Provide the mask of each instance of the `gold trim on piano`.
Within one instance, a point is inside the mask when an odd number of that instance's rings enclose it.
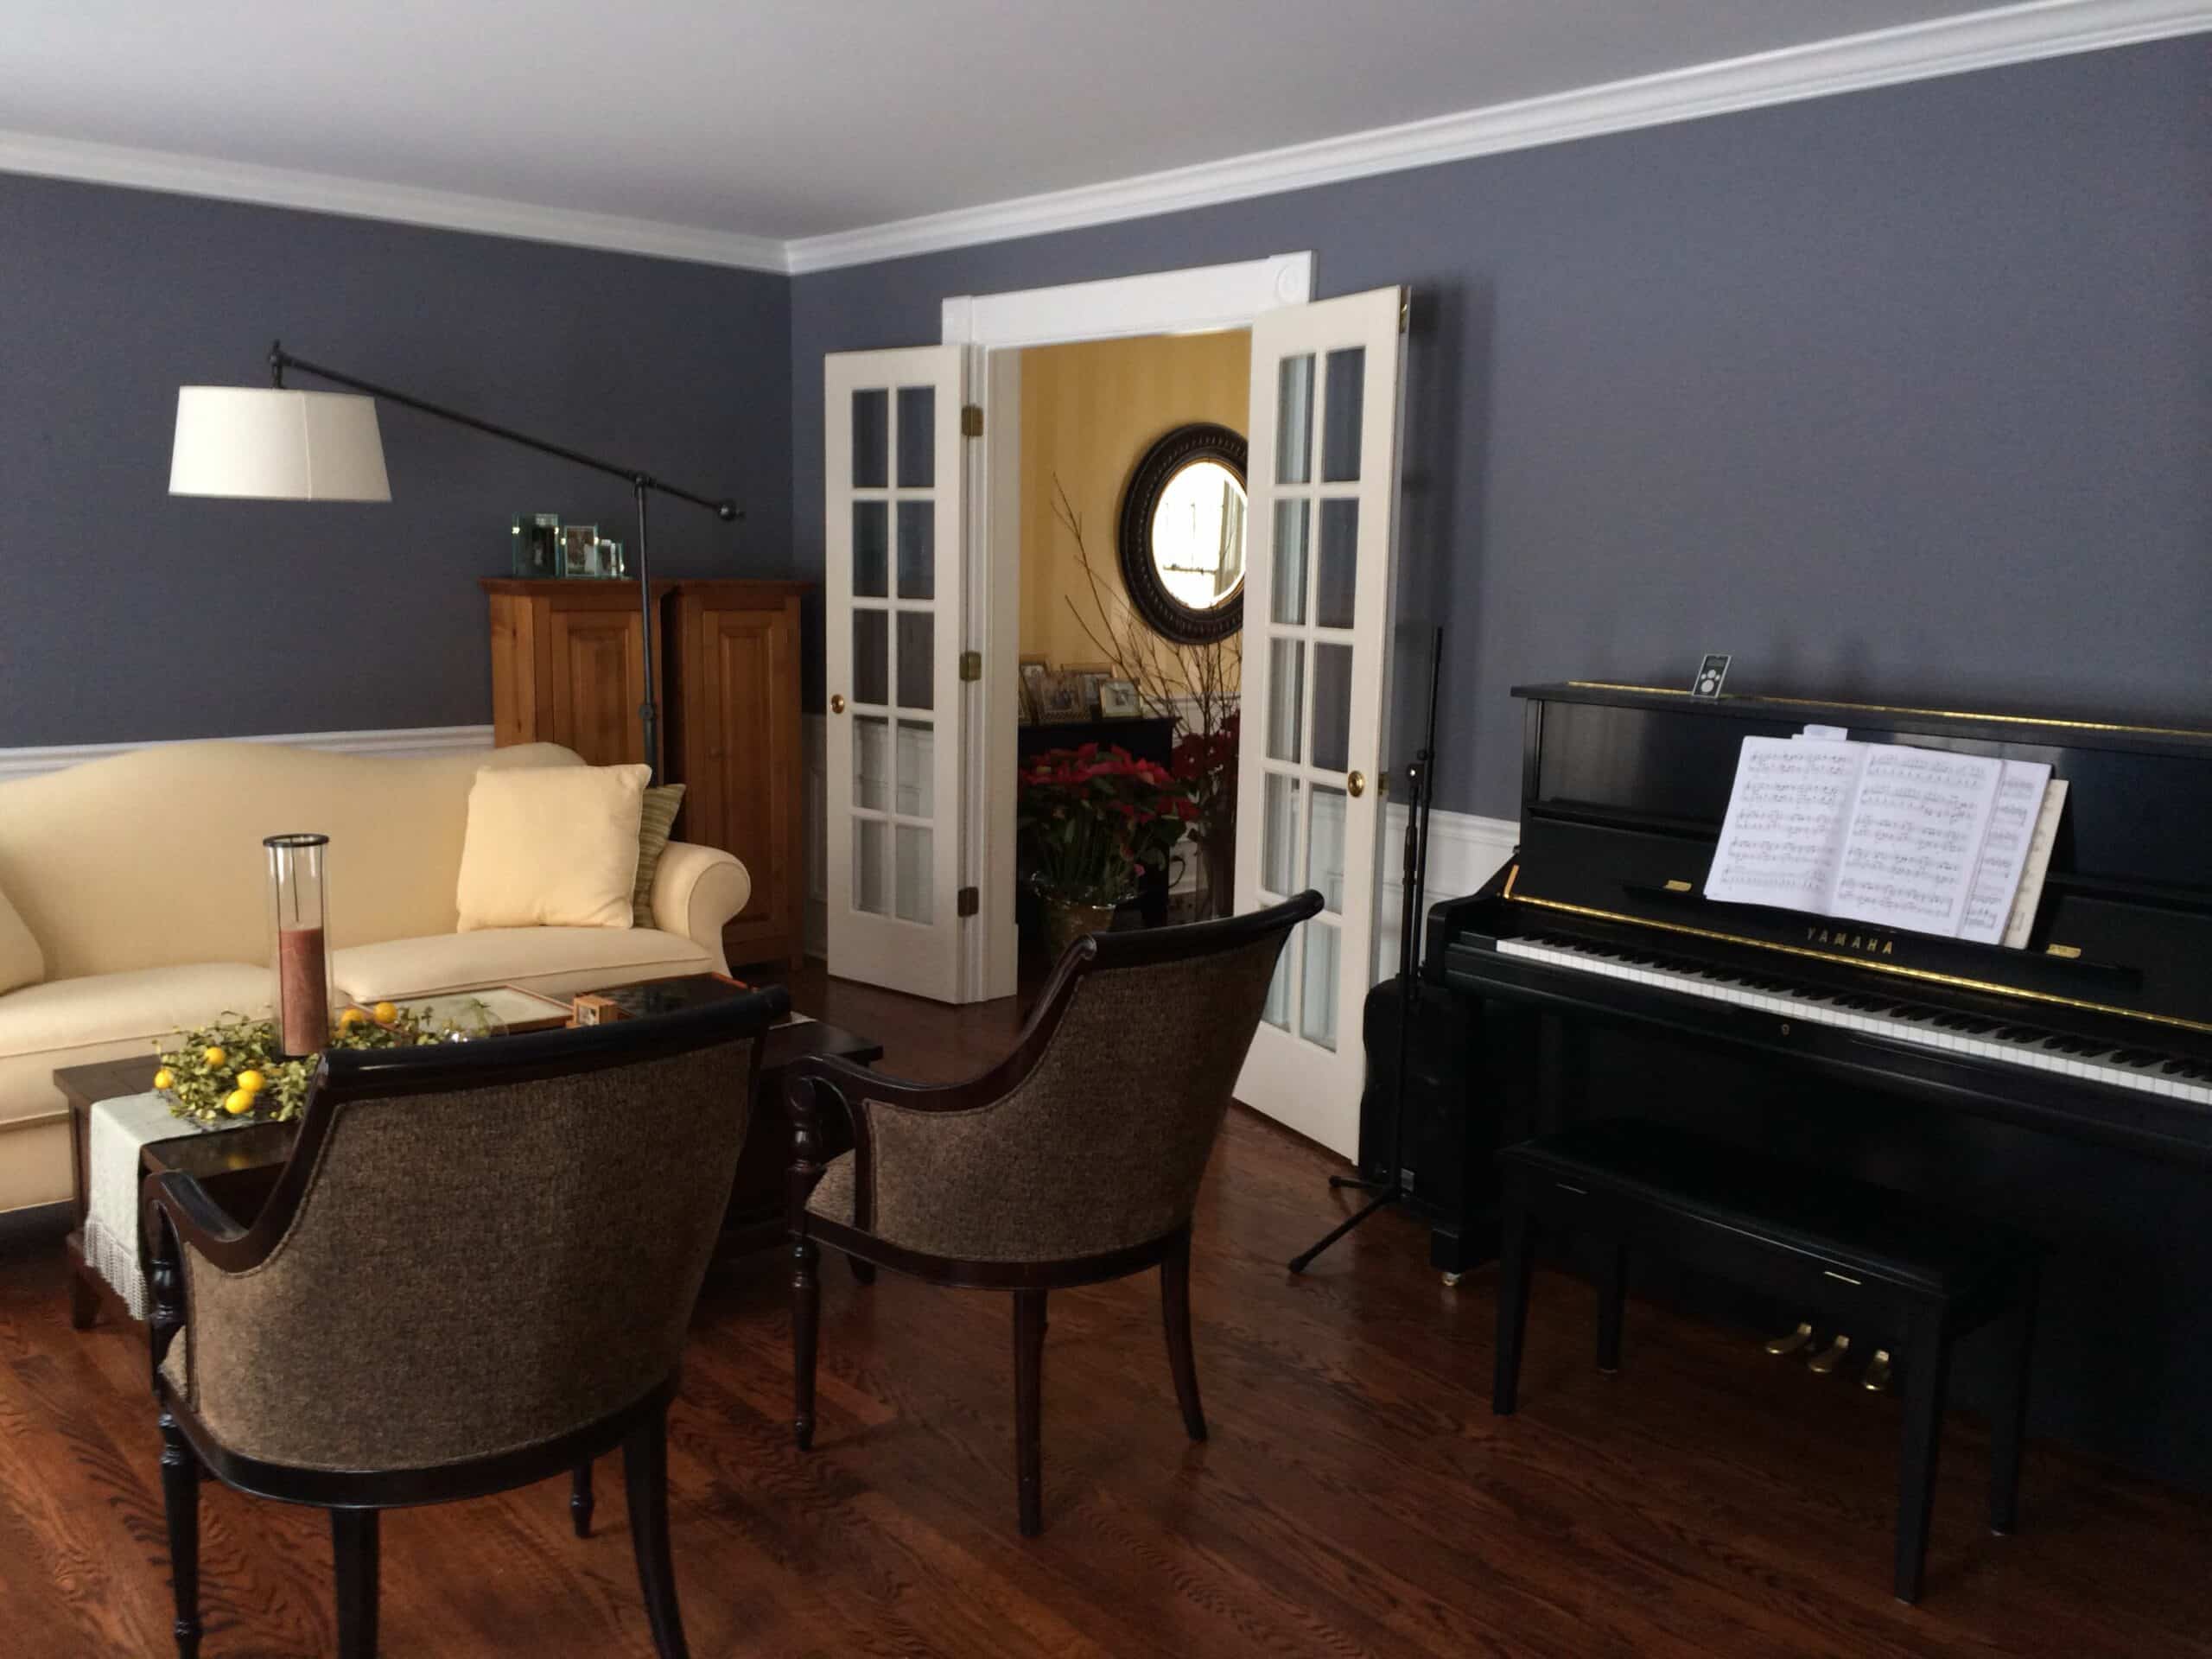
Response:
[[[1872,713],[1995,721],[2073,730],[2204,738],[2212,736],[2212,730],[2083,721],[2000,713],[1865,703],[1834,700],[1751,694],[1725,694],[1721,698],[1698,698],[1698,702],[1752,701],[1789,706],[1844,709]],[[1685,690],[1615,683],[1571,680],[1566,683],[1575,688],[1693,698],[1695,694]]]
[[[1501,896],[1525,906],[1838,963],[1942,985],[2103,1014],[2146,1021],[2201,1033],[2212,1033],[2212,1024],[1955,976],[1880,961],[1767,941],[1682,924],[1661,921],[1512,892],[1512,881],[1519,870],[1516,863]]]

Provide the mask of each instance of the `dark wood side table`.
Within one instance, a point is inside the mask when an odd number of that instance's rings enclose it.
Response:
[[[783,1108],[784,1070],[799,1058],[827,1054],[871,1065],[883,1055],[880,1045],[839,1027],[812,1020],[772,1027],[765,1042],[760,1093],[739,1162],[716,1260],[726,1260],[770,1246],[784,1236],[785,1178],[791,1159],[790,1124]],[[216,1134],[188,1134],[146,1144],[141,1152],[144,1174],[181,1171],[198,1178],[227,1214],[250,1223],[269,1195],[297,1135],[296,1122],[258,1123]],[[151,1055],[59,1069],[53,1075],[70,1109],[73,1225],[68,1236],[70,1320],[78,1330],[92,1326],[104,1306],[120,1312],[124,1304],[85,1257],[84,1232],[89,1192],[87,1156],[90,1109],[95,1102],[150,1091],[157,1062]],[[825,1118],[821,1125],[828,1157],[847,1149],[849,1129]]]

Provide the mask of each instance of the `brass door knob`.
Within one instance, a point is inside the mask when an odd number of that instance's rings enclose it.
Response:
[[[1354,798],[1361,797],[1365,791],[1366,781],[1363,773],[1358,771],[1352,771],[1347,775],[1346,786],[1349,795]]]
[[[833,694],[829,700],[830,713],[835,714],[842,714],[846,707],[846,700],[842,694]]]

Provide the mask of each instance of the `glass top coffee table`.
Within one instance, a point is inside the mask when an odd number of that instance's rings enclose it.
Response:
[[[771,1245],[784,1236],[785,1177],[791,1160],[790,1125],[781,1104],[785,1069],[801,1058],[829,1055],[869,1065],[881,1058],[880,1045],[837,1027],[799,1017],[770,1028],[764,1043],[759,1095],[740,1159],[716,1257],[721,1261]],[[189,1133],[146,1144],[140,1154],[143,1174],[182,1172],[198,1179],[225,1211],[243,1224],[250,1223],[268,1197],[298,1135],[297,1122],[259,1122],[213,1133]],[[83,1235],[90,1188],[87,1162],[90,1113],[95,1103],[150,1092],[157,1063],[151,1055],[58,1069],[53,1076],[70,1109],[73,1224],[67,1240],[71,1324],[80,1330],[94,1324],[104,1304],[119,1311],[124,1305],[86,1258]],[[823,1121],[824,1159],[848,1148],[844,1125]],[[554,1028],[568,1022],[549,1014],[538,1020],[510,1022],[510,1033]],[[440,999],[400,999],[410,1006]]]

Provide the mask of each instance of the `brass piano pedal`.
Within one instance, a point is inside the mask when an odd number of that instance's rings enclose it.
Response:
[[[1792,1332],[1775,1338],[1764,1343],[1763,1351],[1770,1356],[1783,1357],[1802,1351],[1809,1345],[1813,1339],[1813,1327],[1809,1322],[1800,1321]]]
[[[1862,1380],[1862,1386],[1870,1392],[1881,1393],[1887,1392],[1891,1383],[1892,1373],[1891,1357],[1887,1350],[1877,1349],[1869,1361]]]
[[[1827,1348],[1812,1357],[1808,1363],[1809,1370],[1816,1374],[1825,1376],[1835,1371],[1847,1353],[1851,1340],[1847,1335],[1839,1333]]]

